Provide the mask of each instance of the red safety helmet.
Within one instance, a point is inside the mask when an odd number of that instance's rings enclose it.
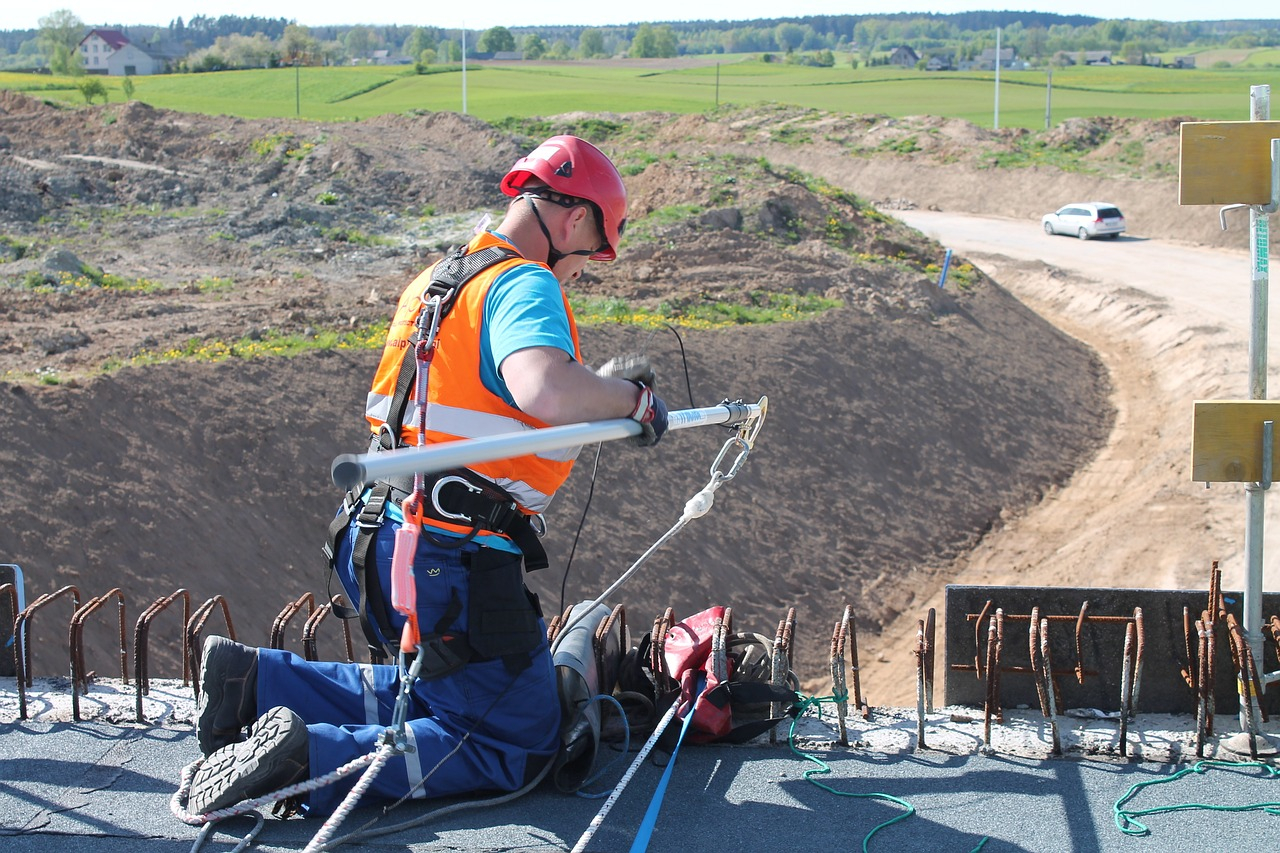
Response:
[[[590,256],[592,260],[611,261],[615,259],[620,238],[625,228],[627,203],[626,191],[618,170],[604,153],[587,141],[571,135],[560,135],[549,138],[528,155],[517,161],[501,181],[501,190],[508,196],[518,196],[528,179],[535,178],[555,192],[590,202],[596,209],[599,224],[607,243],[607,248]]]

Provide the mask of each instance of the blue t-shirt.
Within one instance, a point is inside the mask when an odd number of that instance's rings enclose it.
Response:
[[[487,293],[483,313],[481,349],[481,378],[484,386],[512,406],[514,401],[499,373],[499,367],[507,357],[518,350],[534,347],[554,347],[574,357],[574,344],[559,282],[551,271],[540,265],[522,264],[499,275]]]

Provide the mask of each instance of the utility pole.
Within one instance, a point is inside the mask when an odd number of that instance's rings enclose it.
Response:
[[[1046,102],[1045,117],[1045,129],[1048,130],[1051,124],[1051,107],[1052,85],[1052,63],[1047,68]]]
[[[1001,29],[997,26],[996,33],[995,66],[995,89],[994,112],[994,121],[993,128],[999,130],[999,106],[1001,51]]]

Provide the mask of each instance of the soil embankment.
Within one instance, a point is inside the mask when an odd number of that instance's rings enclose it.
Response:
[[[390,118],[355,126],[231,121],[167,114],[138,105],[66,112],[7,97],[0,105],[5,233],[31,246],[61,246],[89,264],[124,277],[156,276],[160,290],[122,293],[105,287],[6,288],[0,352],[6,371],[62,376],[62,385],[7,384],[0,467],[30,495],[0,509],[0,557],[24,566],[32,595],[74,582],[89,596],[119,585],[135,614],[151,600],[183,586],[198,600],[226,594],[241,638],[262,643],[279,608],[305,592],[325,594],[320,543],[338,496],[326,478],[331,458],[361,446],[361,401],[376,353],[341,349],[293,358],[139,364],[100,378],[65,379],[101,363],[171,346],[370,323],[388,314],[399,290],[436,249],[443,217],[455,214],[464,234],[478,198],[500,205],[491,188],[524,142],[457,116]],[[670,332],[603,324],[583,332],[589,361],[646,347],[660,364],[661,390],[676,406],[769,395],[769,420],[741,476],[718,492],[715,510],[660,551],[622,596],[636,634],[666,605],[682,615],[716,602],[733,606],[739,628],[770,633],[787,606],[799,607],[798,671],[810,682],[824,678],[827,636],[845,601],[854,604],[871,654],[880,628],[921,607],[983,537],[1059,488],[1102,447],[1113,425],[1108,371],[1087,347],[1049,324],[978,272],[961,288],[938,293],[923,267],[941,258],[941,246],[789,175],[748,165],[764,152],[732,122],[689,127],[639,115],[636,133],[684,133],[675,158],[649,163],[652,139],[617,139],[637,213],[632,251],[582,284],[586,291],[640,305],[667,300],[759,299],[761,293],[821,293],[842,299],[846,306],[805,322]],[[644,452],[619,444],[605,447],[593,491],[589,452],[552,510],[548,548],[564,565],[588,494],[593,495],[566,587],[568,600],[591,596],[661,536],[701,484],[725,435],[705,429]],[[900,156],[854,157],[816,143],[766,149],[773,163],[795,163],[867,198],[958,200],[996,172],[964,162],[915,170]],[[1095,194],[1094,179],[1018,169],[1003,192],[1033,200]],[[37,671],[62,671],[61,630],[37,625]],[[555,569],[533,580],[551,611],[559,605],[561,578]],[[42,270],[30,256],[0,265],[0,272]],[[683,221],[661,221],[677,203],[698,206]],[[254,141],[275,139],[268,155],[255,154]],[[892,688],[864,682],[874,701]],[[838,202],[836,227],[822,220]],[[121,168],[120,159],[160,168]],[[106,654],[89,667],[110,671]]]

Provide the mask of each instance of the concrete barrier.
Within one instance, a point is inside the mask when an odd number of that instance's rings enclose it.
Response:
[[[1112,712],[1120,709],[1126,618],[1140,607],[1143,615],[1145,646],[1137,712],[1195,714],[1196,699],[1181,673],[1187,662],[1183,625],[1183,607],[1191,611],[1192,625],[1209,601],[1205,590],[971,586],[950,585],[946,588],[944,622],[945,648],[945,703],[949,705],[983,705],[986,681],[976,677],[975,655],[982,654],[984,670],[989,620],[984,619],[975,644],[975,628],[986,603],[990,601],[988,618],[1001,608],[1005,614],[1001,668],[1030,668],[1029,631],[1031,610],[1038,606],[1041,618],[1050,617],[1050,648],[1060,700],[1058,710],[1087,707]],[[1218,620],[1216,634],[1216,668],[1214,695],[1217,715],[1235,715],[1239,706],[1225,621]],[[1030,672],[1001,671],[1000,698],[1002,707],[1039,707],[1039,699]],[[1275,645],[1264,628],[1263,659],[1257,662],[1260,670],[1276,670]],[[1277,683],[1263,698],[1262,707],[1270,714],[1280,713],[1280,687]],[[1264,621],[1280,611],[1280,593],[1266,593],[1263,598]],[[1227,607],[1242,619],[1242,593],[1223,591]],[[1080,656],[1076,647],[1076,623],[1085,601],[1089,604],[1080,635]],[[1076,677],[1077,666],[1084,671],[1083,683]],[[1088,617],[1120,617],[1115,622]]]

